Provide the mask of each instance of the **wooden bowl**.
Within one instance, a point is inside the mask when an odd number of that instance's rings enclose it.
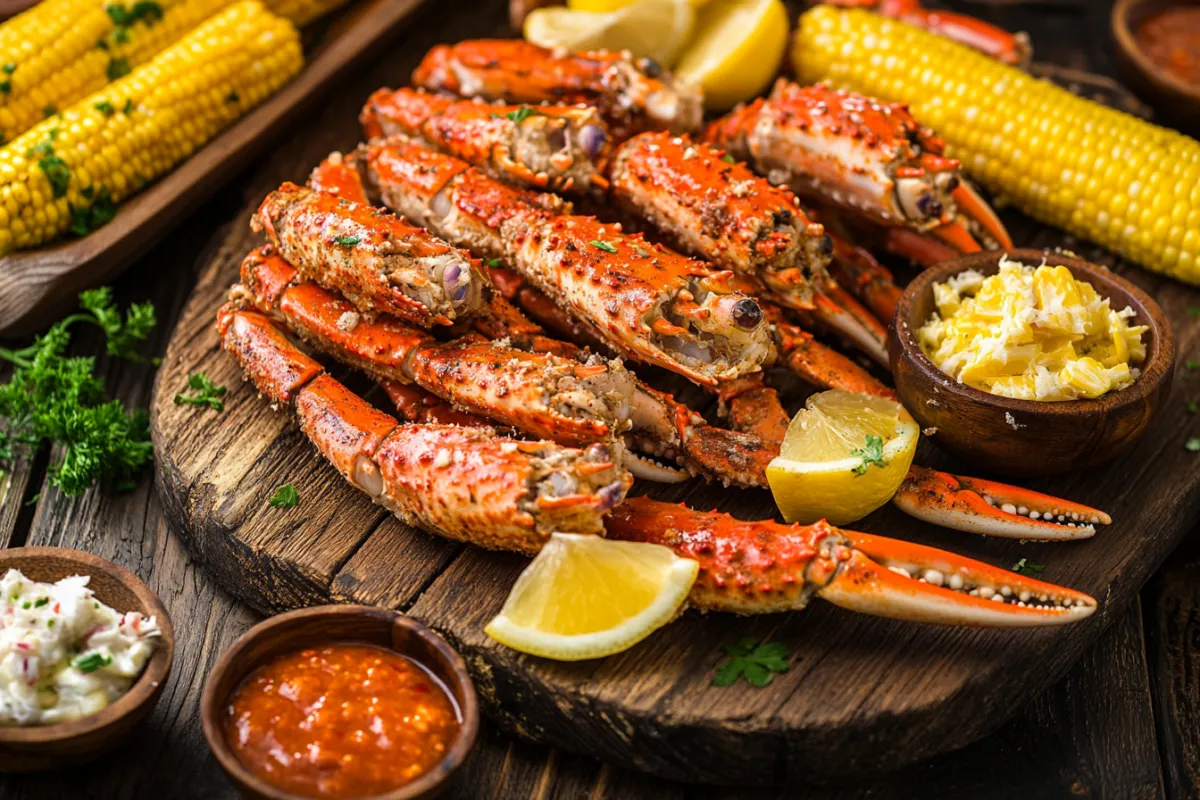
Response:
[[[0,772],[10,773],[65,768],[85,762],[107,753],[123,742],[152,711],[160,696],[173,660],[174,639],[173,630],[167,611],[155,594],[136,576],[124,568],[86,552],[58,547],[24,547],[0,550],[0,573],[15,567],[32,581],[53,582],[74,575],[90,575],[89,585],[98,600],[120,611],[137,611],[147,616],[156,616],[162,637],[142,673],[126,694],[98,713],[78,720],[45,726],[0,727]]]
[[[900,400],[924,429],[937,429],[932,438],[941,447],[968,460],[972,468],[1025,477],[1057,474],[1095,467],[1124,453],[1141,437],[1168,395],[1174,372],[1174,338],[1169,324],[1157,304],[1137,287],[1100,266],[1051,252],[1027,249],[1010,251],[1009,258],[1036,266],[1045,258],[1052,264],[1066,266],[1076,278],[1088,282],[1117,309],[1131,307],[1135,313],[1134,323],[1149,326],[1144,339],[1148,351],[1139,376],[1130,387],[1090,400],[1039,402],[1001,397],[961,384],[940,370],[921,350],[915,335],[935,310],[932,285],[970,268],[989,276],[997,272],[1001,251],[971,254],[925,270],[910,283],[899,301],[895,323],[889,333],[890,362]]]
[[[202,727],[209,745],[223,770],[244,796],[258,800],[305,800],[268,783],[245,768],[226,740],[222,724],[230,696],[245,677],[256,668],[282,654],[315,645],[349,641],[371,644],[414,658],[431,671],[451,693],[461,713],[461,726],[443,761],[415,781],[371,800],[423,800],[440,795],[473,746],[478,733],[479,719],[475,688],[461,657],[440,636],[421,623],[396,611],[371,606],[329,605],[294,611],[273,617],[251,628],[222,656],[206,679],[201,702]]]
[[[1195,4],[1184,0],[1118,0],[1114,5],[1111,16],[1111,24],[1116,45],[1117,62],[1122,78],[1166,120],[1195,135],[1200,133],[1200,86],[1190,84],[1157,65],[1149,58],[1136,39],[1136,31],[1145,20],[1154,14],[1170,8]]]

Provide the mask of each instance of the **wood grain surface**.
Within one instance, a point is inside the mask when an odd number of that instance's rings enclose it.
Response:
[[[1110,615],[1112,624],[1060,682],[1030,702],[1003,699],[996,713],[1014,716],[994,734],[965,748],[878,778],[864,779],[846,768],[837,788],[811,788],[809,780],[778,790],[711,788],[662,780],[515,738],[489,723],[451,796],[455,800],[490,798],[589,798],[593,800],[696,800],[744,798],[916,798],[969,796],[975,798],[1195,798],[1200,790],[1200,610],[1195,590],[1200,574],[1200,528],[1125,612]],[[0,545],[51,544],[85,549],[129,567],[159,593],[177,626],[176,666],[152,721],[112,757],[80,769],[33,776],[0,777],[0,796],[20,800],[55,798],[196,798],[230,800],[238,797],[205,747],[198,714],[201,685],[218,656],[259,617],[220,587],[171,534],[150,472],[131,493],[67,498],[45,488],[46,452],[17,463],[0,502]],[[121,303],[151,299],[159,308],[161,331],[147,352],[161,353],[201,265],[209,262],[242,206],[272,187],[261,173],[246,175],[203,205],[114,285]],[[1077,69],[1111,71],[1106,4],[1075,0],[1010,5],[1003,0],[996,6],[967,1],[950,6],[1032,34],[1040,57]],[[111,393],[133,407],[147,404],[152,370],[126,364],[108,365],[98,336],[80,332],[75,352],[98,355]],[[445,39],[501,25],[502,13],[482,14],[469,2],[439,4],[435,16],[421,15],[414,27],[437,26]],[[335,590],[392,595],[400,576],[370,571],[374,540],[358,550],[338,575]],[[1200,416],[1174,416],[1168,422],[1179,442],[1200,432]],[[1184,400],[1200,400],[1200,374],[1180,374]],[[413,560],[452,556],[430,538]],[[1180,344],[1181,358],[1200,359],[1195,334]],[[368,76],[372,86],[391,80],[387,62]],[[396,44],[424,48],[431,38],[417,34]],[[1049,563],[1055,551],[1038,546],[1030,555]],[[323,123],[317,112],[303,123],[309,131]],[[835,768],[841,753],[828,756]],[[273,164],[281,175],[288,164]]]
[[[854,527],[927,543],[1006,566],[1021,557],[1047,565],[1042,578],[1087,591],[1101,600],[1101,611],[1081,624],[1053,630],[987,631],[909,626],[851,614],[816,602],[804,613],[747,619],[690,613],[626,653],[600,661],[564,664],[519,655],[484,636],[482,627],[498,610],[525,560],[449,543],[407,528],[341,481],[286,418],[261,401],[218,347],[212,321],[241,258],[259,241],[248,230],[249,213],[263,192],[285,179],[300,180],[330,149],[350,149],[359,139],[356,117],[361,100],[381,84],[401,84],[432,41],[495,33],[499,7],[447,27],[435,24],[416,29],[372,74],[338,94],[315,122],[283,144],[255,176],[248,202],[203,263],[198,284],[171,339],[151,407],[161,497],[190,551],[227,590],[265,613],[334,600],[402,607],[440,631],[461,649],[479,685],[484,706],[503,727],[519,735],[671,778],[718,783],[783,783],[892,769],[977,740],[1058,679],[1125,606],[1200,515],[1200,489],[1178,431],[1188,419],[1180,388],[1141,444],[1111,466],[1027,485],[1104,508],[1117,522],[1090,541],[1057,545],[994,541],[925,526],[888,507]],[[1062,245],[1120,271],[1157,299],[1175,327],[1180,354],[1195,350],[1200,323],[1186,314],[1200,293],[1115,262],[1109,255],[1010,213],[1006,216],[1018,244],[1037,247]],[[793,667],[766,689],[711,686],[721,644],[748,635],[782,641],[793,653]],[[720,490],[695,482],[679,487],[653,487],[653,494],[754,519],[771,516],[775,509],[767,492]],[[171,401],[190,373],[202,371],[229,389],[224,413],[176,405]],[[276,487],[289,482],[300,490],[301,507],[285,512],[266,504]],[[917,461],[970,474],[968,468],[925,447]]]
[[[402,21],[411,13],[421,0],[366,0],[338,15],[334,24],[318,23],[319,37],[306,28],[305,69],[270,99],[246,115],[149,188],[121,204],[114,220],[87,236],[0,257],[0,335],[22,335],[38,330],[71,306],[79,292],[113,278],[188,215],[226,180],[254,162],[254,158],[268,147],[359,62],[379,52]]]

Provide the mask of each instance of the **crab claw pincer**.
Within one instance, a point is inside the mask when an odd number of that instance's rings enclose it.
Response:
[[[841,607],[862,613],[909,621],[966,626],[1001,627],[1027,627],[1056,625],[1077,621],[1091,615],[1098,603],[1088,595],[928,546],[851,531],[841,531],[850,544],[842,565],[827,585],[816,592],[818,596]]]
[[[914,517],[937,525],[963,531],[998,537],[1053,541],[1089,538],[1095,534],[1095,524],[1111,524],[1111,518],[1104,512],[1087,506],[1007,484],[980,479],[957,476],[914,465],[891,501],[901,510]]]

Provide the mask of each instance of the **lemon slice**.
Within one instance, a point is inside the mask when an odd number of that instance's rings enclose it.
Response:
[[[563,47],[570,50],[628,50],[636,57],[651,57],[669,68],[688,40],[694,25],[695,13],[689,0],[638,0],[607,14],[556,6],[537,9],[527,15],[524,26],[524,37],[530,42],[547,47]]]
[[[788,12],[781,0],[713,0],[701,8],[692,40],[679,58],[674,71],[678,78],[704,88],[706,109],[719,111],[727,109],[763,92],[777,73],[786,50],[789,29]]]
[[[779,455],[768,466],[767,477],[778,507],[789,522],[811,523],[823,518],[835,525],[844,525],[862,518],[884,504],[895,494],[911,465],[919,437],[919,426],[897,401],[832,389],[812,396],[791,422]]]
[[[678,615],[698,574],[699,562],[677,556],[668,548],[660,545],[609,540],[593,535],[555,533],[514,585],[499,615],[486,626],[485,632],[499,642],[520,652],[566,661],[603,657],[629,648]]]

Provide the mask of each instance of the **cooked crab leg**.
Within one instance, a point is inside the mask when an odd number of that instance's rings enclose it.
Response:
[[[471,40],[452,45],[440,45],[429,51],[412,75],[413,84],[432,91],[448,91],[461,96],[518,103],[581,103],[598,108],[616,135],[622,138],[642,130],[665,129],[675,132],[696,131],[702,123],[703,103],[700,90],[680,82],[650,58],[633,59],[626,53],[593,52],[573,53],[554,51],[518,40]]]
[[[1014,34],[977,18],[953,12],[926,9],[919,0],[820,0],[831,5],[851,7],[866,7],[884,16],[890,17],[950,38],[1005,63],[1025,67],[1033,55],[1028,35],[1022,32]]]
[[[371,95],[359,116],[367,139],[383,136],[406,135],[439,150],[448,150],[493,176],[542,189],[588,191],[606,186],[601,169],[609,150],[609,135],[599,113],[592,107],[559,105],[534,107],[523,105],[493,105],[471,100],[458,100],[409,88],[379,90]]]
[[[483,287],[487,281],[469,256],[385,211],[325,193],[286,183],[266,197],[252,220],[252,229],[264,232],[283,257],[305,276],[337,289],[364,312],[383,311],[422,328],[451,324],[455,319],[479,313],[484,307]]]
[[[535,553],[553,531],[602,532],[602,515],[620,502],[633,479],[615,463],[609,446],[594,443],[584,451],[546,442],[521,442],[499,437],[492,431],[448,425],[399,425],[395,419],[375,409],[324,372],[323,368],[289,342],[268,318],[256,312],[238,310],[227,304],[218,314],[218,328],[224,349],[237,359],[256,388],[274,404],[292,408],[302,429],[325,458],[348,480],[406,522],[436,534],[490,548]]]
[[[550,354],[523,352],[472,336],[444,343],[385,314],[366,320],[349,302],[313,282],[300,280],[295,269],[265,245],[250,253],[241,266],[242,283],[235,286],[232,296],[252,303],[258,310],[277,319],[300,338],[379,379],[412,382],[464,410],[483,415],[528,434],[572,446],[583,446],[624,432],[635,383],[620,364],[594,356],[582,362]]]
[[[810,526],[780,524],[772,521],[742,522],[719,512],[703,512],[634,496],[615,509],[604,521],[608,538],[661,544],[701,564],[689,601],[698,608],[751,614],[802,609],[813,594],[838,606],[863,613],[896,619],[939,624],[996,627],[1047,626],[1077,621],[1091,615],[1098,603],[1086,594],[1030,578],[931,547],[836,528],[823,521]]]
[[[485,258],[501,258],[619,353],[681,374],[701,385],[715,386],[720,381],[759,371],[773,353],[758,301],[730,288],[731,273],[718,271],[590,217],[550,213],[539,196],[507,186],[460,162],[409,143],[390,142],[367,147],[368,171],[385,204],[411,220]]]
[[[1094,536],[1096,524],[1111,525],[1111,518],[1103,511],[1048,495],[996,482],[958,476],[914,466],[892,500],[895,505],[912,516],[941,526],[998,537],[1049,540],[1074,540]]]
[[[771,180],[819,202],[831,203],[887,226],[901,226],[936,238],[963,253],[981,249],[975,235],[982,236],[988,245],[1011,249],[1011,239],[997,217],[965,183],[959,173],[959,161],[943,157],[944,143],[912,118],[904,106],[881,104],[870,98],[820,85],[803,87],[781,79],[769,97],[759,99],[710,125],[704,137],[750,164]]]

